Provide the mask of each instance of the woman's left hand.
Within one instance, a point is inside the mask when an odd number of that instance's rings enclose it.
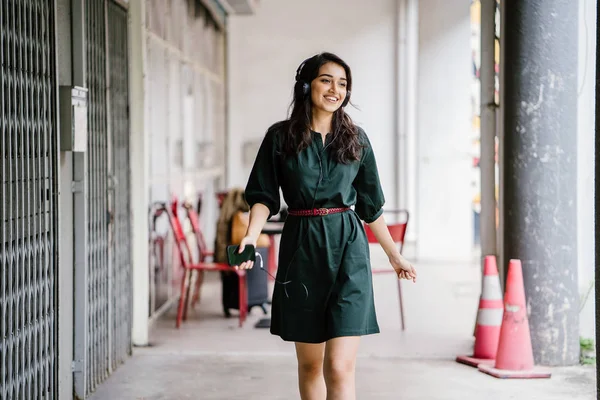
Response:
[[[416,283],[417,274],[415,269],[412,264],[398,253],[391,256],[389,258],[390,263],[396,272],[399,279],[404,279],[411,280]]]

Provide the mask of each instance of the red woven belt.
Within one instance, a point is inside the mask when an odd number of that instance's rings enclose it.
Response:
[[[323,216],[331,214],[339,213],[344,212],[351,209],[348,207],[341,207],[337,208],[320,208],[316,209],[298,210],[288,210],[288,214],[292,216],[302,216],[306,217],[319,216]]]

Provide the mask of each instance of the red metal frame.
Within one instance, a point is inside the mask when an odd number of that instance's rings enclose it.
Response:
[[[188,202],[183,203],[183,207],[186,209],[188,218],[192,227],[192,229],[196,237],[197,244],[199,253],[201,257],[201,261],[205,261],[205,258],[214,256],[214,253],[208,250],[204,236],[200,227],[200,220],[199,215],[201,214],[202,202],[202,194],[198,194],[197,210]]]
[[[186,209],[188,220],[189,220],[194,234],[196,238],[196,242],[199,256],[200,256],[200,262],[207,262],[209,258],[214,258],[214,252],[208,250],[204,236],[200,227],[199,211],[195,211],[194,207],[189,203],[187,202],[182,205]],[[192,309],[200,300],[201,296],[200,292],[204,277],[204,270],[198,270],[198,274],[193,294],[191,298],[191,303]],[[198,204],[199,210],[201,206],[201,197],[199,197]],[[187,302],[186,304],[184,314],[184,319],[187,312]],[[188,288],[188,297],[190,296],[191,284]]]
[[[401,253],[403,247],[409,216],[409,212],[406,210],[393,210],[387,211],[384,212],[404,215],[403,222],[398,223],[388,224],[388,229],[393,240],[399,247]],[[401,283],[400,279],[397,280],[401,325],[402,330],[405,330],[405,324],[403,302]],[[378,243],[378,242],[374,234],[367,224],[364,225],[367,237],[368,243]],[[392,268],[388,267],[384,269],[372,269],[372,274],[395,273],[395,272]]]
[[[224,263],[200,262],[193,262],[193,255],[182,228],[178,215],[178,202],[174,198],[170,207],[166,209],[171,227],[173,231],[176,247],[180,256],[180,262],[184,269],[184,274],[181,285],[180,301],[179,302],[176,321],[176,327],[179,328],[182,321],[186,319],[187,315],[187,301],[189,294],[191,275],[192,271],[233,271],[239,276],[239,326],[242,327],[247,317],[248,312],[247,297],[247,287],[246,272],[242,270],[237,270]]]

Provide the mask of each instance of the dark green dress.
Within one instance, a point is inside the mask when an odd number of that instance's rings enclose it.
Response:
[[[280,208],[280,187],[289,209],[328,208],[354,206],[354,210],[325,216],[309,217],[288,216],[284,226],[280,244],[278,267],[272,305],[271,333],[280,336],[283,340],[308,343],[320,343],[336,337],[379,333],[374,303],[369,248],[361,219],[368,223],[377,219],[383,212],[384,196],[381,188],[374,154],[364,130],[359,129],[360,137],[365,146],[360,160],[350,164],[341,164],[334,161],[327,146],[333,137],[328,135],[324,146],[320,133],[313,132],[313,143],[295,157],[286,157],[280,153],[281,122],[268,130],[260,148],[245,191],[246,200],[250,206],[260,202],[269,208],[271,215],[278,213]],[[317,190],[321,170],[318,156],[322,159],[322,178]]]

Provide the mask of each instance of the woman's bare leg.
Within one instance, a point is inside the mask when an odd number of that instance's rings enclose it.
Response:
[[[331,339],[326,343],[324,365],[324,373],[327,389],[327,400],[356,400],[355,385],[355,373],[356,357],[360,340],[360,336],[353,336],[351,337],[342,337]]]
[[[300,395],[302,400],[326,400],[326,391],[325,382],[323,374],[323,364],[325,349],[325,343],[318,344],[296,343],[296,350],[298,362],[298,374]]]

